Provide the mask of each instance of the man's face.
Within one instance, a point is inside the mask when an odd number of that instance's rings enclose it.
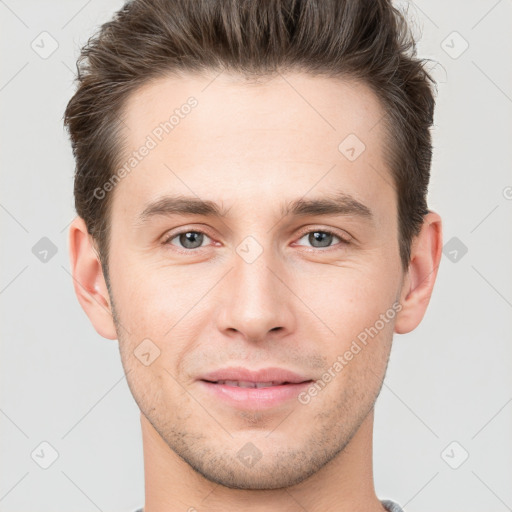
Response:
[[[168,446],[206,478],[232,488],[277,488],[298,483],[332,460],[346,445],[372,409],[382,385],[392,340],[396,304],[404,280],[399,255],[396,197],[389,170],[384,165],[383,110],[373,93],[364,85],[292,73],[255,86],[223,74],[216,78],[165,78],[139,89],[126,105],[126,157],[146,143],[150,148],[145,157],[114,187],[109,261],[111,290],[122,361],[133,396],[144,415]],[[263,389],[234,388],[231,379],[206,375],[227,368],[240,367],[253,371],[274,367],[293,372],[306,384],[282,384]],[[168,196],[214,202],[225,214],[221,217],[202,212],[155,214],[150,205]],[[310,210],[283,212],[295,202],[334,199],[348,207],[342,212]],[[197,101],[167,134],[157,128],[191,97]],[[310,381],[318,381],[316,394]],[[273,380],[270,374],[258,380]]]

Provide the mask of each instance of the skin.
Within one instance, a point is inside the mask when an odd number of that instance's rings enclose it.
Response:
[[[139,89],[131,96],[125,108],[126,154],[140,147],[154,128],[193,95],[199,103],[114,189],[111,220],[110,291],[106,285],[94,243],[79,216],[70,226],[69,245],[76,296],[100,336],[117,340],[128,383],[141,412],[145,470],[146,512],[194,511],[383,511],[374,489],[372,461],[374,406],[384,379],[394,333],[410,333],[422,320],[433,290],[442,249],[441,217],[433,211],[426,215],[420,234],[414,239],[408,272],[402,270],[399,254],[396,193],[384,161],[384,111],[374,94],[364,84],[291,73],[257,84],[247,84],[236,75],[164,77]],[[270,409],[239,410],[207,395],[196,379],[200,374],[230,365],[258,369],[275,365],[318,380],[359,336],[395,304],[402,308],[324,388],[305,405],[294,399]],[[294,200],[323,198],[339,190],[367,206],[373,213],[373,220],[357,215],[282,216],[280,207]],[[163,196],[178,194],[214,201],[228,211],[222,218],[199,215],[159,215],[142,224],[137,219],[148,203]],[[353,132],[367,147],[355,161],[349,161],[338,149],[340,142]],[[148,337],[161,353],[149,366],[143,365],[133,352]],[[250,264],[235,250],[247,236],[253,236],[263,252]],[[241,463],[236,453],[250,441],[262,456],[251,468]],[[166,246],[164,238],[178,231],[206,233],[191,250],[176,236]],[[328,229],[336,235],[323,247],[307,234]],[[347,245],[338,236],[351,239]]]

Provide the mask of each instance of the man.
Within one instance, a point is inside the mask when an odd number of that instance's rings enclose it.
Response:
[[[441,218],[426,207],[432,147],[430,135],[434,106],[430,78],[412,52],[414,45],[402,15],[385,0],[232,1],[136,0],[125,5],[84,48],[79,63],[79,87],[64,115],[76,157],[75,200],[78,215],[68,232],[71,263],[77,297],[100,336],[117,340],[129,387],[141,411],[145,472],[145,512],[204,511],[305,511],[311,512],[402,511],[398,503],[376,497],[372,471],[373,410],[385,376],[394,333],[408,333],[419,325],[431,297],[442,250]]]

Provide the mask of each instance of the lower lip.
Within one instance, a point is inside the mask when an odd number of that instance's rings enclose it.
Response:
[[[247,409],[262,409],[274,407],[292,399],[297,399],[298,394],[307,387],[311,385],[312,381],[310,381],[294,384],[287,384],[274,386],[263,388],[246,388],[213,383],[201,380],[200,383],[207,392],[235,407]]]

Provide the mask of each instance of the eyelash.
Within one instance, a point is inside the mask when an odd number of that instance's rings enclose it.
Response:
[[[308,250],[319,250],[324,252],[326,251],[338,249],[340,245],[348,245],[351,243],[348,235],[344,236],[332,230],[319,228],[314,228],[312,229],[311,228],[301,231],[298,240],[302,239],[305,236],[311,233],[323,233],[334,236],[340,240],[340,242],[331,246],[325,248],[321,248],[309,247]]]
[[[298,240],[311,233],[323,233],[334,236],[340,240],[340,242],[331,246],[323,248],[300,246],[305,247],[311,251],[316,251],[318,250],[324,252],[338,248],[339,245],[348,245],[351,243],[349,237],[344,237],[334,231],[327,229],[310,229],[301,232],[298,238]],[[188,249],[176,246],[170,242],[184,233],[195,233],[202,234],[211,239],[211,237],[206,232],[195,229],[187,229],[176,233],[172,233],[163,240],[162,245],[173,245],[178,251],[188,253],[198,251],[207,247],[201,247],[193,249]]]

